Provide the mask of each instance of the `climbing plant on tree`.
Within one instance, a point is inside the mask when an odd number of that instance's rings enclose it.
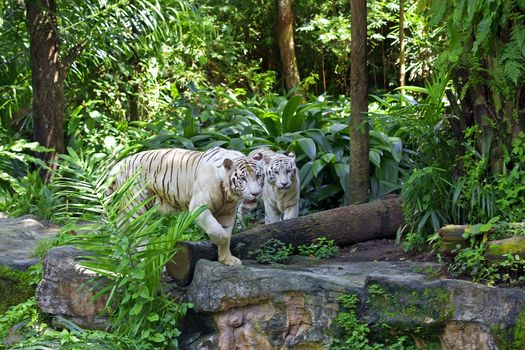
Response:
[[[451,121],[452,126],[457,132],[458,141],[462,141],[462,133],[468,127],[477,125],[481,131],[476,141],[476,148],[482,155],[490,160],[488,164],[491,174],[503,171],[503,156],[524,125],[519,121],[525,118],[525,2],[521,1],[498,0],[494,1],[450,1],[430,0],[430,25],[445,27],[448,38],[442,53],[438,58],[437,65],[438,70],[449,72],[454,85],[454,91],[448,91],[448,97],[456,118]]]

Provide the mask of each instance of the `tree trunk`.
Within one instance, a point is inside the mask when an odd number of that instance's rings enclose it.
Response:
[[[399,4],[400,8],[399,13],[399,33],[400,55],[400,88],[405,86],[405,51],[404,28],[404,0],[399,0]],[[405,92],[401,88],[401,93]]]
[[[47,162],[56,158],[57,154],[64,152],[64,132],[63,123],[64,101],[64,93],[63,89],[65,76],[65,68],[60,55],[60,44],[57,31],[56,10],[55,0],[24,0],[26,5],[30,47],[30,60],[32,73],[33,105],[34,139],[42,145],[53,150],[53,152],[39,154],[40,158]]]
[[[277,40],[278,40],[282,65],[282,72],[286,89],[289,90],[298,86],[300,82],[300,78],[297,65],[294,44],[293,19],[293,13],[292,6],[293,0],[277,0],[278,9],[278,13],[276,25]]]
[[[344,246],[359,242],[382,238],[394,238],[398,228],[402,225],[403,218],[401,200],[398,196],[380,201],[357,205],[353,205],[324,211],[267,225],[262,225],[232,236],[231,247],[233,254],[242,259],[248,258],[248,252],[254,251],[270,239],[277,239],[286,244],[291,244],[296,247],[300,245],[310,244],[315,238],[322,237],[333,240],[340,246]],[[207,242],[181,242],[177,245],[179,249],[172,260],[167,266],[167,270],[179,285],[184,285],[190,282],[195,265],[199,259],[217,260],[217,248],[209,241]]]
[[[351,86],[350,91],[351,103],[350,134],[350,204],[363,203],[368,201],[369,193],[369,132],[368,123],[365,115],[368,111],[367,100],[367,59],[366,55],[367,37],[367,14],[366,1],[362,0],[351,0],[351,21],[352,25],[351,36]]]

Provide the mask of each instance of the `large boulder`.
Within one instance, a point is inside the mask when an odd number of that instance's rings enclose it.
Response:
[[[186,288],[173,288],[176,293],[195,305],[182,322],[181,348],[189,350],[272,349],[329,349],[332,341],[340,332],[334,321],[336,315],[342,311],[337,299],[344,294],[356,295],[359,301],[356,312],[357,317],[368,324],[378,341],[396,334],[404,334],[421,346],[448,349],[525,349],[525,289],[518,289],[489,287],[467,281],[429,278],[440,269],[437,265],[419,262],[397,261],[350,262],[342,260],[323,261],[306,259],[295,259],[288,265],[259,265],[246,260],[244,266],[228,266],[202,259],[197,263],[193,282]],[[85,327],[100,328],[106,325],[105,320],[99,316],[106,300],[91,301],[92,292],[83,284],[94,276],[78,265],[77,258],[84,254],[71,247],[59,247],[50,250],[44,261],[44,277],[37,290],[37,301],[44,311],[65,317]]]
[[[37,258],[33,256],[33,251],[36,245],[39,240],[49,238],[54,236],[58,233],[59,228],[44,221],[38,221],[31,215],[27,215],[16,218],[9,218],[4,214],[0,212],[0,265],[4,265],[15,269],[24,270],[38,262]]]
[[[245,266],[229,267],[202,259],[197,265],[194,278],[185,295],[194,305],[193,312],[186,319],[183,330],[182,348],[190,350],[203,349],[329,349],[333,337],[338,331],[333,319],[341,311],[336,298],[344,294],[356,294],[361,301],[357,309],[358,318],[369,324],[378,338],[393,333],[403,333],[418,339],[419,344],[433,343],[445,349],[496,349],[502,346],[525,348],[523,333],[525,329],[525,291],[521,289],[494,288],[459,280],[430,280],[421,272],[433,266],[408,262],[389,262],[315,263],[290,266]]]
[[[50,249],[45,256],[43,263],[43,278],[37,287],[35,296],[38,304],[42,311],[57,316],[62,316],[83,327],[91,329],[99,329],[104,328],[107,324],[107,320],[100,316],[104,308],[107,299],[102,297],[94,301],[93,297],[96,292],[91,289],[89,283],[95,276],[95,274],[81,266],[78,262],[79,258],[87,253],[78,250],[71,246],[62,246]]]

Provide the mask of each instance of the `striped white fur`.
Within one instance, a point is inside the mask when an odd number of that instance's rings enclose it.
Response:
[[[265,182],[262,197],[264,203],[265,213],[265,225],[279,221],[298,217],[299,208],[300,186],[300,182],[297,168],[295,162],[295,154],[292,152],[285,154],[277,153],[266,148],[261,148],[253,151],[249,154],[249,158],[257,160],[264,170],[265,174]],[[244,202],[242,207],[246,208]]]
[[[116,164],[109,174],[116,178],[111,188],[117,188],[140,170],[140,177],[135,191],[139,193],[135,205],[155,195],[155,204],[159,205],[160,211],[165,213],[183,210],[192,211],[205,204],[207,208],[196,220],[210,238],[218,247],[219,262],[228,265],[240,265],[241,261],[231,254],[229,245],[237,208],[241,200],[254,202],[261,194],[264,181],[263,168],[257,163],[257,159],[250,159],[239,152],[215,147],[203,152],[172,148],[146,151],[125,158]]]

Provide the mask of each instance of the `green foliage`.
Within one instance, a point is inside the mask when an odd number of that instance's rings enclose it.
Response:
[[[490,239],[501,239],[525,234],[524,225],[510,224],[503,222],[499,222],[500,217],[495,217],[483,224],[470,225],[463,235],[464,238],[470,242],[470,246],[457,251],[452,262],[448,265],[448,269],[455,277],[466,277],[471,279],[475,282],[484,283],[490,285],[497,285],[521,286],[525,285],[525,260],[518,255],[508,253],[503,255],[503,260],[489,261],[485,255],[486,251],[486,241]]]
[[[55,321],[60,324],[63,328],[62,330],[56,330],[50,327],[48,323],[50,320],[43,314],[39,311],[34,296],[25,302],[14,306],[0,317],[0,339],[6,339],[7,334],[12,337],[11,341],[17,340],[7,348],[12,349],[65,349],[76,350],[101,349],[124,350],[139,349],[140,345],[130,340],[112,333],[101,331],[84,330],[66,319],[57,316]],[[0,342],[0,349],[7,349],[6,345]]]
[[[16,217],[27,214],[33,214],[39,219],[52,220],[54,214],[53,209],[58,204],[52,195],[52,186],[47,185],[42,179],[40,171],[28,172],[25,177],[20,178],[17,182],[13,183],[14,192],[12,195],[6,192],[4,199],[5,200],[3,208],[0,205],[0,210],[6,210],[12,217]]]
[[[421,169],[414,169],[411,174],[404,184],[402,191],[403,201],[403,210],[409,226],[411,230],[426,235],[438,231],[441,226],[449,222],[451,209],[450,205],[451,175],[444,169],[429,166]]]
[[[344,312],[339,312],[335,319],[335,323],[343,330],[344,334],[343,339],[336,339],[331,346],[331,349],[337,350],[352,349],[369,350],[382,348],[382,344],[371,344],[368,338],[370,330],[367,324],[360,321],[356,314],[356,308],[358,300],[357,295],[344,295],[338,298],[338,301],[345,310]]]
[[[414,349],[414,347],[406,344],[406,336],[398,336],[391,344],[384,344],[371,341],[371,332],[368,324],[360,320],[357,316],[358,295],[343,295],[337,299],[343,310],[338,313],[335,319],[335,324],[343,330],[342,337],[334,339],[331,345],[331,349],[336,350],[373,350],[386,349],[390,350],[401,349]],[[381,291],[372,288],[372,292],[381,293]]]
[[[24,326],[31,326],[39,322],[41,317],[37,309],[36,304],[35,298],[33,297],[27,299],[23,299],[24,301],[16,304],[6,311],[4,309],[0,314],[0,340],[3,340],[7,337],[13,326],[18,325],[24,322]],[[4,348],[3,347],[3,341],[0,345],[0,349]]]
[[[407,251],[414,251],[419,252],[423,251],[426,247],[426,242],[425,237],[421,233],[415,232],[411,232],[407,233],[406,237],[402,244],[404,250]]]
[[[285,263],[289,261],[290,257],[294,250],[293,246],[291,244],[287,245],[281,241],[273,238],[262,244],[257,250],[248,252],[248,256],[253,256],[258,262],[263,264],[278,263]]]
[[[525,285],[525,260],[518,255],[510,254],[505,254],[503,261],[489,262],[484,255],[485,249],[484,244],[476,244],[476,245],[462,249],[458,253],[449,267],[449,271],[456,277],[466,277],[471,279],[475,282],[484,283],[488,285],[507,285],[511,287],[519,287]]]
[[[310,256],[315,257],[321,259],[326,259],[332,257],[337,256],[339,249],[334,240],[330,240],[325,237],[320,237],[315,239],[311,244],[307,245],[300,245],[298,248],[299,254],[305,256]]]
[[[510,222],[515,221],[517,222],[525,220],[525,199],[523,195],[525,192],[525,169],[523,165],[525,162],[525,135],[522,131],[513,141],[511,150],[505,160],[509,166],[504,168],[510,168],[506,173],[498,176],[494,186],[497,197],[495,203],[500,214],[505,220]]]
[[[501,94],[503,98],[511,100],[513,88],[519,85],[525,78],[525,70],[523,66],[525,62],[524,37],[524,26],[523,5],[518,1],[510,1],[500,0],[491,2],[481,7],[477,1],[462,1],[458,4],[451,1],[429,1],[433,4],[429,12],[431,16],[431,24],[446,26],[448,36],[447,47],[443,52],[440,58],[440,64],[449,66],[447,70],[464,67],[470,72],[469,82],[474,86],[489,85],[491,90],[494,94]],[[482,63],[476,58],[486,58],[488,63],[488,70],[482,70]],[[510,38],[499,35],[504,31],[510,34]],[[484,79],[483,74],[489,74],[488,80]],[[502,105],[495,108],[501,109]]]
[[[35,287],[30,283],[32,279],[29,272],[15,271],[5,266],[0,265],[0,314],[4,313],[12,306],[27,300],[30,296],[34,294]]]
[[[44,152],[48,150],[34,142],[28,142],[24,139],[12,140],[2,134],[0,129],[0,139],[4,144],[0,146],[0,211],[5,211],[13,216],[17,216],[29,213],[34,214],[40,218],[49,219],[51,215],[49,209],[52,205],[50,195],[50,189],[44,184],[39,175],[38,171],[29,171],[30,167],[34,166],[46,168],[46,165],[39,159],[34,156],[34,152]]]
[[[472,276],[473,280],[476,282],[480,281],[487,272],[486,267],[487,261],[483,254],[485,250],[485,246],[481,244],[474,247],[470,247],[460,250],[450,265],[450,271],[454,273],[457,276],[463,275],[467,275]]]
[[[60,173],[56,173],[57,185],[55,195],[59,198],[67,198],[59,208],[60,219],[66,224],[65,230],[74,230],[77,234],[69,236],[64,234],[58,239],[59,243],[72,244],[87,252],[81,264],[98,274],[91,285],[97,297],[107,296],[106,311],[110,318],[113,334],[98,333],[94,334],[75,328],[61,335],[54,333],[39,332],[26,343],[51,342],[58,337],[60,342],[75,343],[74,339],[90,339],[96,342],[104,342],[116,338],[126,349],[131,339],[136,343],[132,348],[148,349],[177,348],[177,338],[180,334],[177,323],[190,305],[176,302],[164,289],[161,283],[162,269],[175,253],[175,243],[182,238],[182,234],[204,209],[202,208],[191,214],[185,213],[169,218],[157,215],[156,206],[140,215],[140,209],[149,203],[142,203],[124,214],[122,210],[132,198],[136,179],[132,179],[111,195],[106,194],[110,180],[106,175],[112,161],[100,155],[82,156],[71,151],[69,155],[61,156]]]

